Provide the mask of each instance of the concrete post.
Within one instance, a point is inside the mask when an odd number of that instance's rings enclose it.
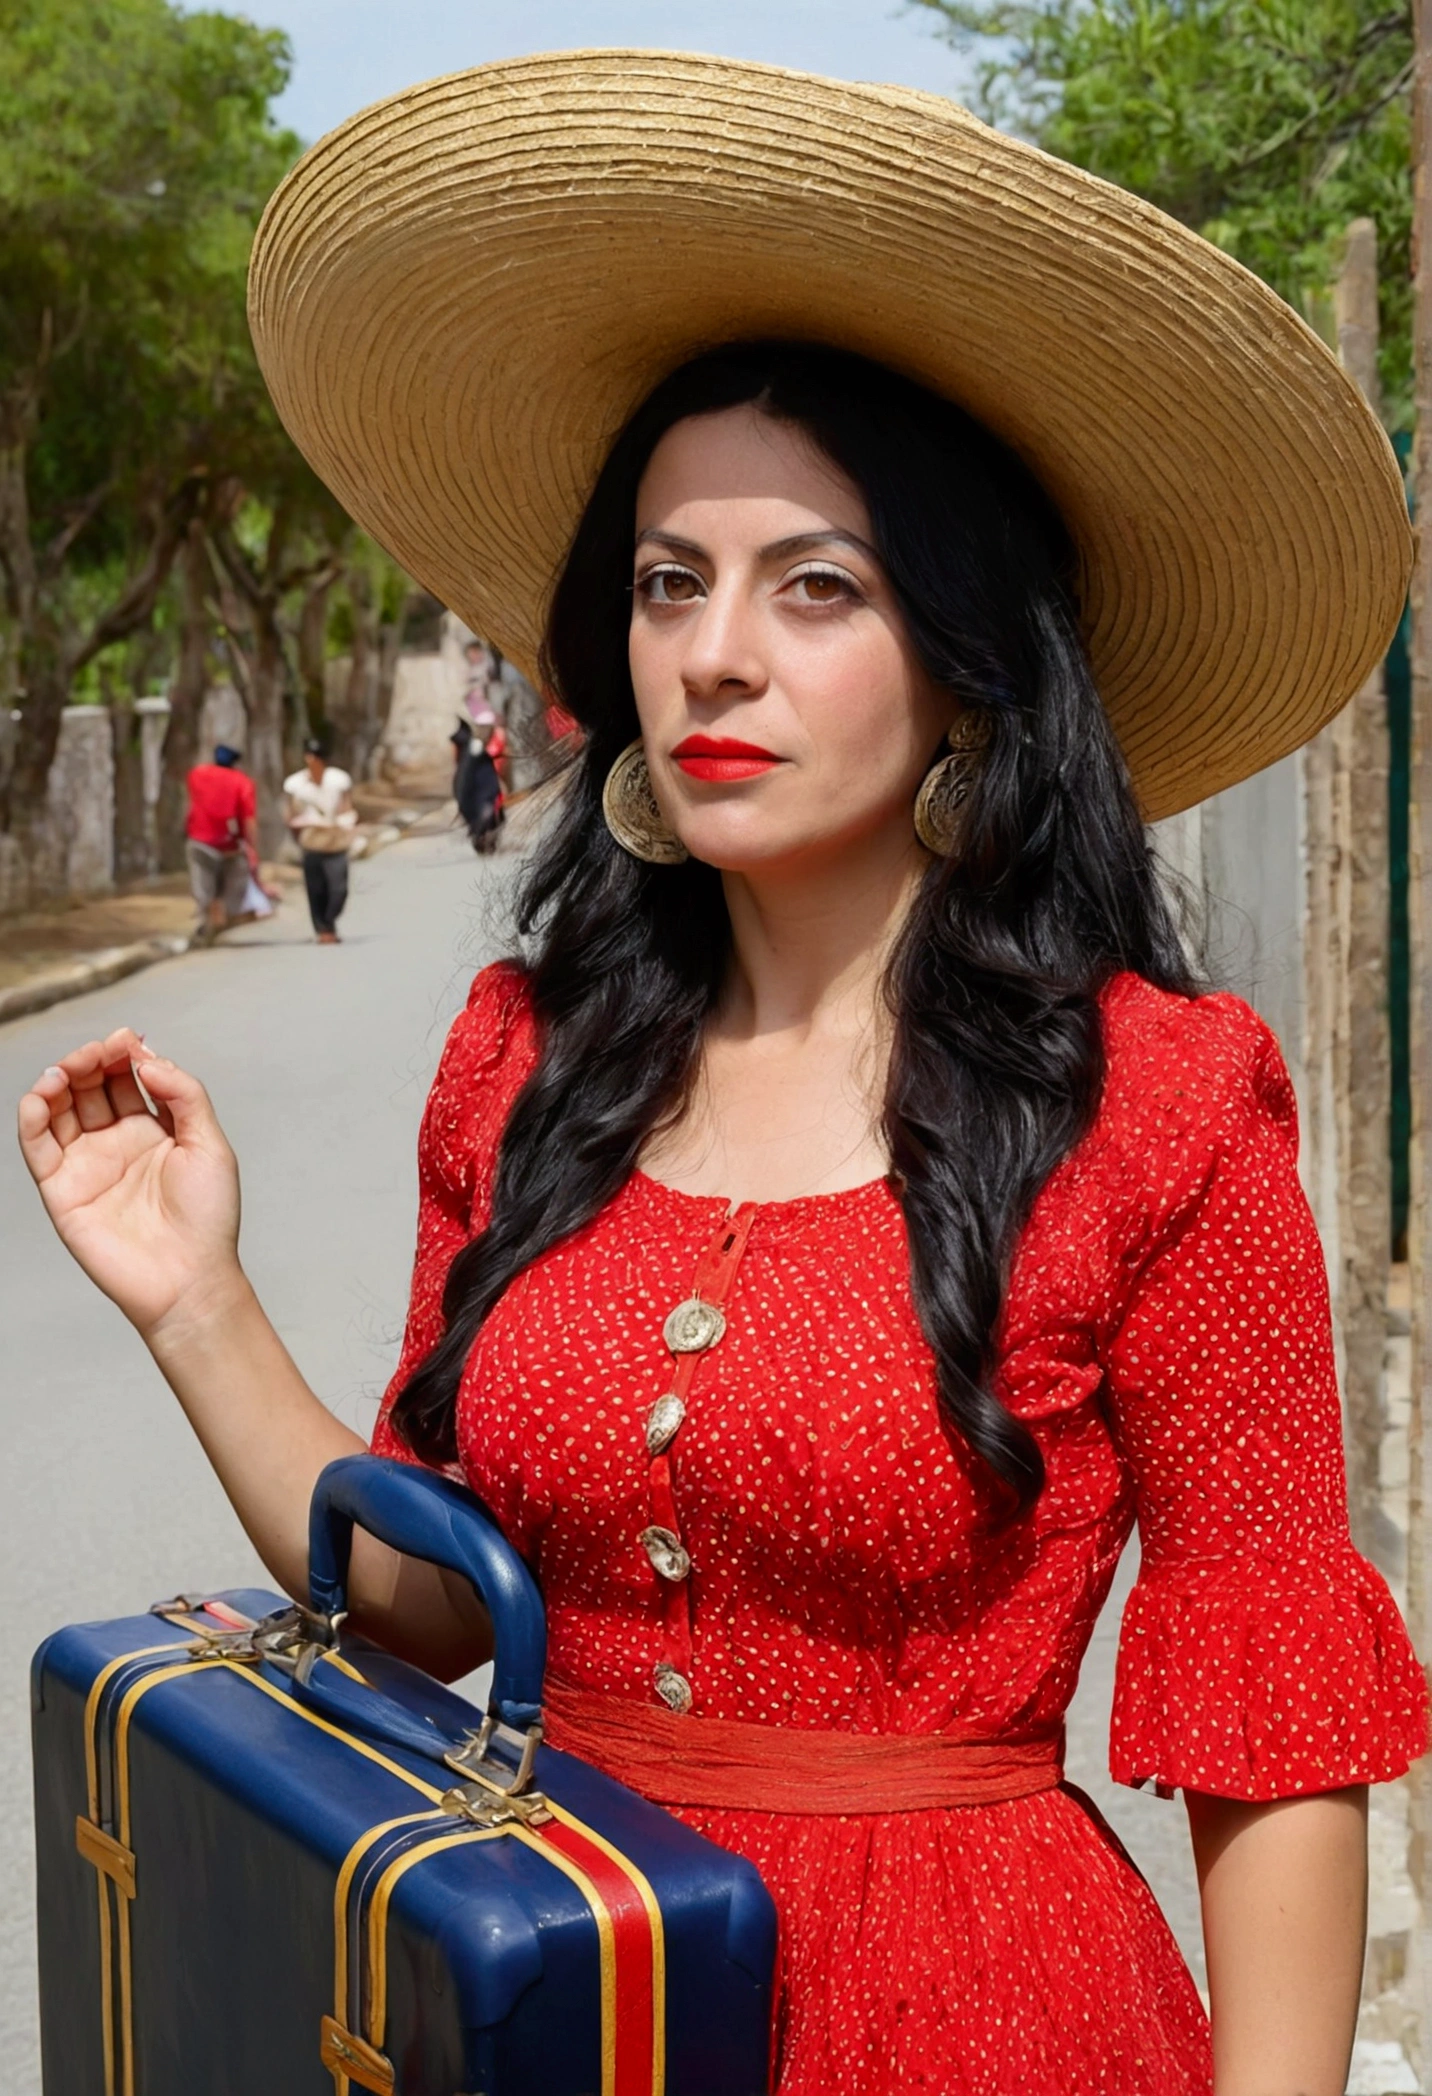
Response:
[[[114,885],[114,758],[112,725],[108,709],[94,704],[64,707],[55,755],[48,778],[47,833],[54,860],[46,875],[52,892],[78,897],[106,892]]]
[[[134,709],[140,720],[140,750],[145,833],[149,873],[154,876],[160,869],[159,809],[163,780],[163,751],[172,709],[170,699],[162,694],[137,699]]]
[[[1328,852],[1324,874],[1331,935],[1328,951],[1309,940],[1310,965],[1331,970],[1324,1001],[1330,1020],[1337,1200],[1333,1286],[1342,1349],[1350,1509],[1355,1542],[1387,1572],[1401,1575],[1401,1538],[1381,1507],[1381,1449],[1386,1427],[1384,1366],[1391,1239],[1390,1044],[1388,1017],[1389,878],[1387,809],[1389,752],[1384,681],[1380,664],[1320,739],[1326,743]],[[1378,372],[1378,279],[1376,226],[1369,218],[1352,222],[1334,296],[1341,359],[1375,410],[1381,405]]]

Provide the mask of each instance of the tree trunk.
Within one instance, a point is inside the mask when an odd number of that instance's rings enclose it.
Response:
[[[3,619],[0,623],[0,703],[8,714],[18,703],[21,692],[19,640],[33,616],[36,588],[35,564],[31,540],[27,478],[28,446],[34,431],[36,392],[33,385],[21,383],[0,395],[0,583],[3,587]],[[0,776],[0,795],[5,791],[9,765]]]
[[[1410,1627],[1425,1665],[1432,1643],[1432,1255],[1432,529],[1432,274],[1432,0],[1415,0],[1416,65],[1413,89],[1414,214],[1412,254],[1414,278],[1414,390],[1417,415],[1414,460],[1414,499],[1421,526],[1419,555],[1413,581],[1412,724],[1409,865],[1412,1132],[1409,1231],[1412,1335],[1408,1603]],[[1421,1911],[1410,1960],[1421,2057],[1414,2061],[1425,2085],[1432,2062],[1432,1764],[1425,1758],[1412,1771],[1410,1868]]]
[[[377,676],[372,701],[372,740],[365,762],[365,777],[370,771],[376,777],[379,767],[379,753],[391,711],[404,635],[412,608],[422,597],[422,592],[408,591],[396,620],[380,624],[379,631]]]
[[[112,729],[114,776],[114,815],[113,860],[115,881],[122,884],[144,879],[152,872],[146,828],[140,717],[135,710],[133,689],[121,684],[105,695]]]
[[[346,578],[353,628],[350,660],[341,703],[334,720],[336,761],[357,780],[367,779],[384,721],[379,705],[384,669],[379,607],[369,574],[355,563]]]
[[[305,593],[299,618],[297,636],[298,691],[303,717],[297,724],[301,740],[310,735],[331,736],[332,726],[327,717],[326,672],[328,604],[335,576],[327,575]]]
[[[197,517],[189,524],[179,562],[181,614],[177,662],[169,689],[170,713],[165,735],[157,821],[159,866],[165,872],[184,869],[188,773],[200,759],[199,736],[201,713],[209,679],[210,609],[208,599],[210,567],[203,520]]]
[[[250,607],[252,644],[248,659],[249,687],[247,695],[249,730],[246,767],[257,788],[260,849],[262,856],[273,858],[288,835],[282,810],[282,782],[286,772],[285,754],[286,700],[289,685],[288,668],[274,602],[267,594]]]

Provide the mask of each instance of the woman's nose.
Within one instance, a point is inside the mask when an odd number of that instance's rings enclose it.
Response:
[[[737,586],[716,585],[703,602],[698,616],[688,626],[688,643],[681,663],[682,681],[689,697],[697,699],[753,695],[765,688],[767,673],[758,643],[756,610]]]

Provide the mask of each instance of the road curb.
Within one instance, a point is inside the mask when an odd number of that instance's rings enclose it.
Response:
[[[0,993],[0,1023],[30,1015],[94,989],[103,988],[160,961],[179,956],[190,949],[191,942],[188,936],[170,935],[101,950],[76,963],[49,970]]]

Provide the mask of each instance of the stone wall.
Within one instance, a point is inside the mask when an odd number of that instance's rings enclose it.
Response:
[[[56,755],[48,780],[47,811],[63,869],[60,885],[71,894],[83,895],[103,892],[113,886],[114,782],[113,730],[108,709],[100,706],[73,706],[64,710]]]
[[[21,864],[14,839],[0,839],[0,912],[22,910],[37,903],[107,892],[114,884],[115,772],[112,721],[107,707],[69,706],[63,713],[43,818],[29,832],[33,847],[27,864]]]
[[[199,762],[211,761],[214,747],[221,743],[243,751],[247,744],[247,714],[243,701],[234,686],[226,682],[211,687],[206,694],[201,708],[198,742]]]
[[[394,784],[416,793],[447,792],[452,776],[453,752],[448,739],[461,715],[467,673],[462,649],[473,636],[456,615],[448,612],[442,618],[440,648],[434,653],[401,655],[397,664],[393,693],[379,754],[379,773]]]

